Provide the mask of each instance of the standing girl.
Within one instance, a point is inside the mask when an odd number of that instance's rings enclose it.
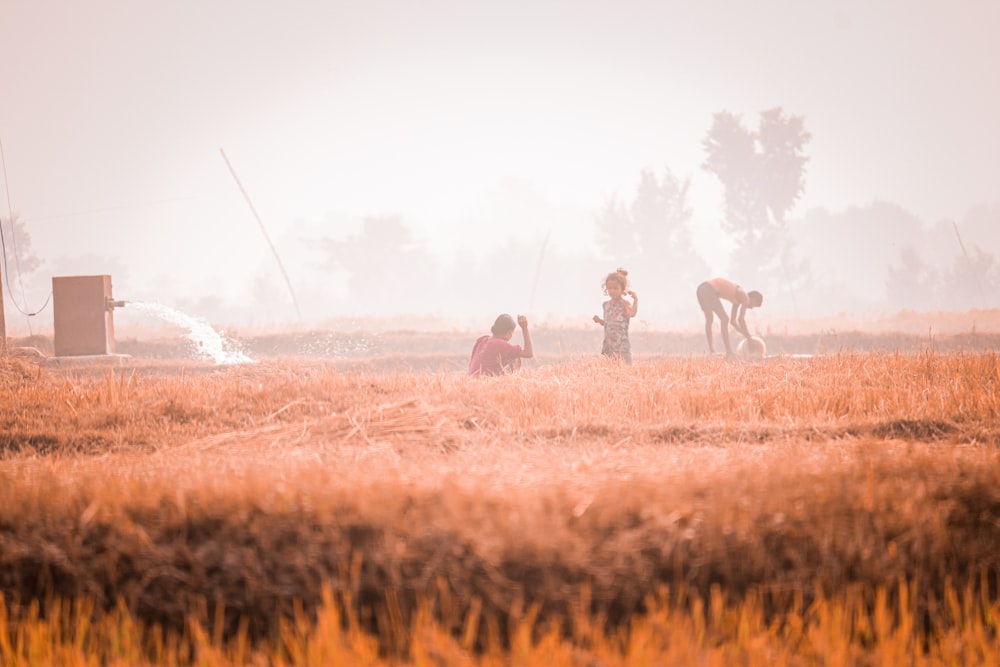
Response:
[[[637,314],[637,293],[628,289],[627,271],[621,267],[606,276],[602,285],[604,293],[611,298],[603,304],[603,318],[595,315],[593,320],[604,327],[604,339],[602,347],[602,354],[613,359],[619,359],[631,365],[630,341],[628,337],[629,321]],[[623,299],[625,293],[631,298],[631,302]]]

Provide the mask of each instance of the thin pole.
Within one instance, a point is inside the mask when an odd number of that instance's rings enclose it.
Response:
[[[4,284],[3,275],[6,265],[6,256],[2,258],[4,270],[0,270],[0,356],[7,354],[5,315],[5,308],[3,294],[3,290]],[[3,168],[4,180],[4,184],[8,205],[8,209],[11,210],[9,188],[7,181],[5,162],[3,155],[2,142],[0,142],[0,164]],[[2,241],[2,220],[0,220],[0,241]],[[11,226],[13,230],[13,220],[11,220]],[[3,250],[5,255],[5,246]]]
[[[3,295],[3,271],[0,269],[0,356],[5,356],[7,352],[5,318],[5,309]]]
[[[529,312],[533,312],[533,305],[536,291],[539,280],[543,260],[546,248],[552,230],[549,230],[546,235],[540,250],[532,287],[531,295],[529,301]]]
[[[19,261],[20,254],[17,248],[16,232],[14,226],[14,217],[10,197],[10,190],[7,175],[5,156],[2,144],[0,140],[0,163],[3,169],[4,180],[11,233],[11,242],[21,295],[21,300],[27,309],[27,300],[25,294],[23,281]],[[28,321],[29,333],[31,333],[31,323],[29,317]],[[8,288],[10,280],[8,275]]]
[[[952,222],[960,247],[967,262],[978,290],[981,301],[981,304],[985,309],[986,305],[986,299],[974,265],[965,247],[959,232],[957,224],[954,220]]]
[[[259,215],[224,151],[221,147],[220,150],[221,155],[238,186],[251,211],[256,219],[263,235],[274,256],[285,282],[289,292],[299,320],[301,321],[302,318],[298,303],[289,277]]]

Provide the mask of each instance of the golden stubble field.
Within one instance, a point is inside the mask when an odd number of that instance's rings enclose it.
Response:
[[[473,379],[452,371],[402,372],[283,359],[230,367],[177,363],[110,369],[59,369],[12,357],[0,358],[0,584],[5,603],[0,650],[3,664],[135,663],[266,664],[900,664],[992,664],[1000,655],[997,633],[1000,550],[1000,364],[994,352],[849,353],[738,364],[701,356],[657,358],[626,367],[585,356],[525,369],[517,376]]]

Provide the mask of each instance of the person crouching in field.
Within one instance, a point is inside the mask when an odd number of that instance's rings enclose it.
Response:
[[[604,338],[602,346],[602,354],[612,359],[619,359],[628,364],[632,364],[630,344],[628,333],[630,319],[637,315],[637,293],[628,289],[627,271],[621,267],[606,276],[602,284],[603,292],[611,298],[603,304],[603,317],[595,315],[592,320],[604,327]],[[625,300],[622,294],[626,294],[631,298],[631,302]]]
[[[705,316],[705,331],[710,353],[714,355],[713,330],[713,314],[718,315],[727,356],[733,356],[729,333],[729,323],[748,340],[752,337],[745,323],[745,313],[748,308],[755,308],[762,305],[763,297],[759,291],[746,292],[737,284],[729,280],[717,277],[701,283],[696,292],[698,302]],[[722,298],[732,303],[731,315],[727,316],[725,309],[722,304]]]
[[[491,328],[492,335],[484,335],[476,340],[472,352],[468,371],[469,375],[498,375],[518,370],[521,365],[521,359],[533,357],[533,347],[526,316],[518,315],[517,324],[509,314],[500,314]],[[517,326],[521,327],[524,347],[509,343]]]

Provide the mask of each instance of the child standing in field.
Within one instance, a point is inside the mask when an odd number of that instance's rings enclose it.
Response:
[[[531,358],[533,354],[533,347],[526,316],[518,314],[517,325],[509,314],[500,314],[491,328],[491,335],[484,335],[476,340],[471,356],[468,371],[469,375],[498,375],[515,371],[520,368],[522,358]],[[517,326],[521,327],[524,347],[509,343]]]
[[[609,300],[603,303],[603,317],[595,315],[593,321],[604,327],[604,337],[601,354],[613,359],[619,359],[631,365],[631,352],[628,334],[630,319],[637,315],[637,293],[628,289],[627,270],[619,268],[608,274],[603,281],[602,287]],[[631,303],[622,297],[626,294],[631,298]]]

